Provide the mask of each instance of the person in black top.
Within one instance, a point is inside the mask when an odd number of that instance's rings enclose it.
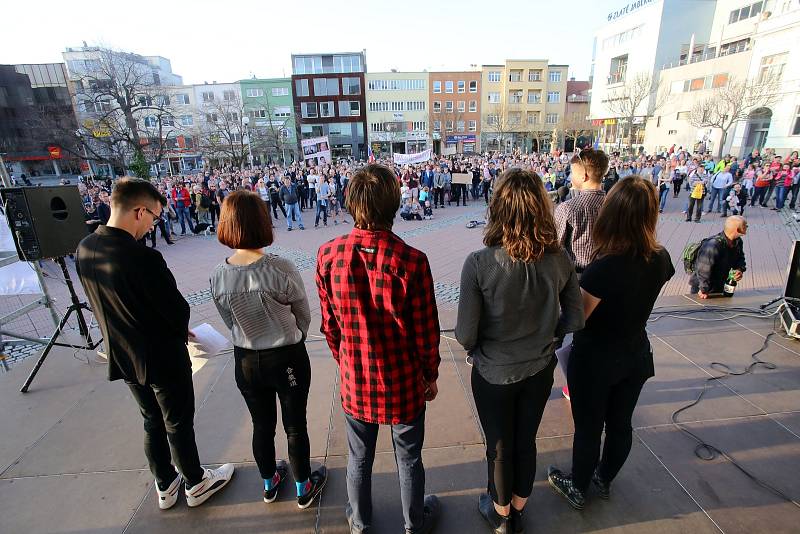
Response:
[[[632,415],[645,381],[654,375],[653,356],[645,328],[655,302],[663,286],[675,273],[669,254],[655,239],[659,205],[656,187],[648,180],[633,176],[619,181],[607,196],[593,229],[594,259],[583,272],[580,282],[586,319],[585,328],[574,335],[567,372],[575,428],[571,474],[551,466],[548,475],[549,483],[577,509],[583,509],[588,486],[593,483],[601,498],[608,498],[611,483],[627,459],[632,443]],[[606,435],[601,457],[600,448],[604,427]]]
[[[702,241],[698,251],[694,271],[690,278],[690,294],[696,294],[702,299],[706,299],[709,293],[721,293],[730,271],[734,270],[734,278],[738,283],[746,269],[746,264],[742,236],[746,235],[748,226],[745,218],[741,216],[731,216],[726,219],[723,232]]]
[[[214,470],[201,468],[194,435],[194,396],[191,365],[186,344],[190,335],[188,325],[190,314],[188,304],[178,290],[175,280],[160,253],[138,243],[159,221],[166,199],[149,181],[135,179],[121,179],[111,196],[111,215],[107,223],[82,240],[77,251],[78,274],[105,340],[108,356],[109,380],[125,380],[144,417],[145,451],[151,471],[156,480],[159,507],[166,510],[175,504],[183,480],[188,506],[200,505],[228,482],[233,473],[234,465],[226,464]]]

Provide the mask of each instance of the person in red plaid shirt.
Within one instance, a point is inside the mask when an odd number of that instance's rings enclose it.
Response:
[[[425,402],[433,400],[437,393],[440,332],[431,271],[425,254],[407,245],[391,230],[400,200],[400,188],[393,173],[388,167],[372,164],[357,172],[348,185],[347,207],[354,219],[354,230],[323,245],[318,252],[316,279],[322,315],[321,329],[339,366],[341,402],[345,413],[349,451],[347,474],[348,504],[345,511],[352,532],[363,532],[372,525],[371,476],[379,425],[391,425],[401,489],[401,500],[407,533],[431,532],[439,511],[439,502],[435,495],[424,496],[425,476],[421,455],[424,437]]]

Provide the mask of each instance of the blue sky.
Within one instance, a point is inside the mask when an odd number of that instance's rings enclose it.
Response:
[[[290,53],[367,50],[367,70],[456,70],[483,64],[501,63],[506,59],[548,59],[553,63],[570,65],[570,75],[586,80],[590,70],[593,32],[605,22],[607,13],[625,2],[617,0],[574,0],[570,2],[535,0],[434,0],[278,1],[140,0],[133,2],[40,0],[36,2],[5,2],[0,63],[34,63],[62,61],[61,52],[68,46],[80,46],[82,41],[149,55],[160,55],[171,59],[173,71],[183,76],[185,83],[222,82],[251,77],[273,77],[291,74]]]

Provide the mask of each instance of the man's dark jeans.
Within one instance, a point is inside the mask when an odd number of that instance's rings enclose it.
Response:
[[[194,396],[191,369],[187,368],[163,386],[153,384],[144,386],[137,384],[127,383],[139,407],[144,420],[144,446],[150,469],[161,490],[166,489],[176,476],[172,461],[191,487],[201,481],[204,471],[200,464],[194,433]],[[170,451],[171,445],[174,456]]]
[[[400,484],[401,501],[406,531],[417,532],[422,529],[424,519],[423,508],[425,484],[425,474],[421,454],[424,438],[425,410],[411,423],[391,425],[392,438]],[[358,420],[346,414],[349,455],[347,470],[347,486],[348,498],[352,511],[352,524],[357,530],[369,527],[372,521],[371,480],[379,425]]]

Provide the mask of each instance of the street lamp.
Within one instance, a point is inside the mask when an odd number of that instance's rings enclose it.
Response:
[[[242,124],[244,125],[247,139],[246,141],[248,148],[249,162],[249,166],[252,171],[253,165],[253,158],[250,139],[249,128],[249,117],[243,114],[242,119]]]

